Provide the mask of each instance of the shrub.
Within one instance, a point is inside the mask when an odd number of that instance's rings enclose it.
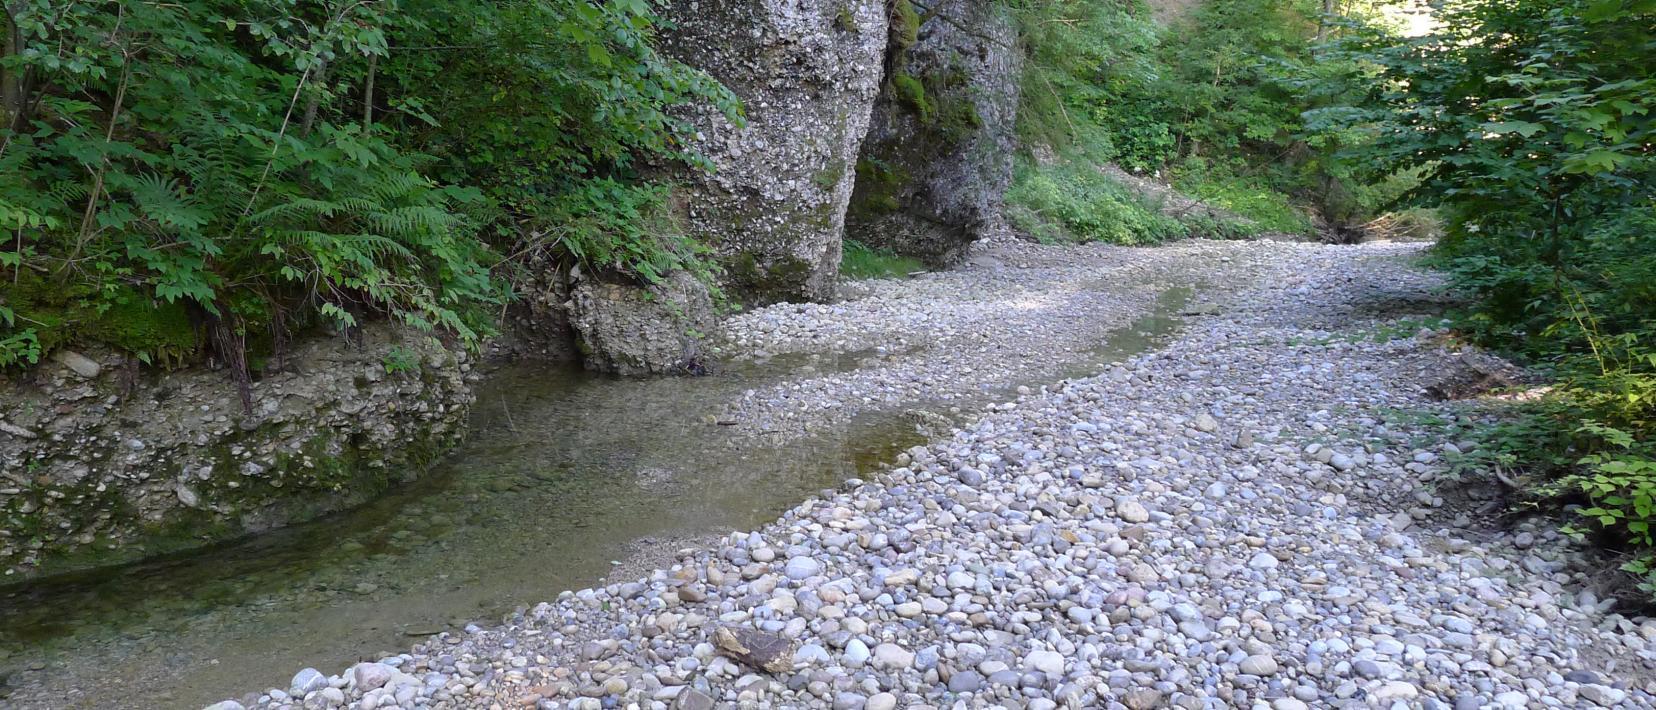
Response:
[[[1649,147],[1656,138],[1656,83],[1647,66],[1656,49],[1656,8],[1649,3],[1618,0],[1548,0],[1522,3],[1464,0],[1446,6],[1439,31],[1403,42],[1379,32],[1355,33],[1344,49],[1373,70],[1361,78],[1367,101],[1340,114],[1367,117],[1375,142],[1350,151],[1350,160],[1389,175],[1411,170],[1420,178],[1410,194],[1418,203],[1438,206],[1447,226],[1437,257],[1459,285],[1480,299],[1462,325],[1474,338],[1527,360],[1558,381],[1550,395],[1493,436],[1485,461],[1518,470],[1540,501],[1580,504],[1580,530],[1614,546],[1646,549],[1628,568],[1649,575],[1656,472],[1656,252],[1656,160]]]
[[[502,257],[524,253],[522,236],[555,232],[560,258],[582,259],[646,281],[695,262],[699,253],[677,233],[647,227],[665,190],[645,185],[634,167],[642,159],[701,161],[685,149],[690,128],[671,108],[705,100],[739,120],[735,99],[709,78],[652,50],[657,19],[650,4],[628,0],[436,0],[414,3],[188,0],[166,3],[18,0],[7,8],[23,42],[0,59],[0,223],[9,237],[0,247],[0,265],[11,271],[0,311],[0,365],[24,363],[71,336],[102,339],[145,356],[181,348],[97,325],[124,307],[178,309],[203,326],[189,331],[238,365],[248,340],[282,343],[292,331],[323,323],[349,328],[365,317],[388,317],[474,346],[509,293]],[[77,303],[49,303],[19,290],[29,279],[44,280]]]
[[[1070,161],[1042,166],[1029,161],[1019,161],[1013,185],[1007,196],[1008,216],[1014,227],[1044,243],[1095,241],[1126,245],[1152,244],[1190,235],[1191,229],[1177,219],[1162,214],[1129,190],[1117,184],[1088,162]]]
[[[876,249],[856,240],[846,239],[842,245],[842,257],[840,267],[840,273],[843,277],[851,279],[865,279],[899,277],[927,269],[924,263],[917,259],[897,255],[888,251]]]

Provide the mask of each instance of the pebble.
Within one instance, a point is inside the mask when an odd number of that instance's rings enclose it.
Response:
[[[1259,654],[1246,657],[1238,665],[1238,669],[1243,673],[1256,676],[1270,676],[1278,673],[1278,664],[1271,656]]]

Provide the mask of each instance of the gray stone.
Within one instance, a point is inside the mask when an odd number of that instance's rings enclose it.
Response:
[[[1239,663],[1238,668],[1241,673],[1258,676],[1270,676],[1276,674],[1278,670],[1278,665],[1274,658],[1268,655],[1257,654],[1246,657]]]
[[[947,685],[948,691],[957,693],[976,692],[983,687],[984,677],[976,671],[967,670],[955,673],[949,679]]]
[[[814,559],[807,557],[794,557],[789,559],[784,568],[784,572],[791,580],[803,580],[821,573],[822,565]]]
[[[577,269],[572,274],[568,315],[587,369],[624,375],[697,374],[704,365],[702,340],[717,326],[711,297],[707,287],[686,271],[675,272],[657,283],[646,286],[600,280]]]
[[[394,668],[381,663],[361,663],[354,666],[352,674],[353,687],[358,692],[364,693],[381,687],[388,683],[396,672]]]
[[[676,710],[713,710],[716,705],[715,700],[707,694],[695,688],[685,688],[675,697],[672,707]]]
[[[846,645],[843,656],[846,663],[853,666],[860,666],[867,662],[871,656],[871,652],[866,645],[859,639],[852,638]]]
[[[881,643],[873,649],[873,663],[875,667],[890,670],[904,670],[914,666],[915,654],[895,644],[889,643]]]
[[[79,353],[65,349],[60,349],[52,353],[52,360],[58,364],[72,371],[81,378],[88,379],[95,379],[101,372],[101,365],[95,361]]]
[[[1025,656],[1023,664],[1024,668],[1041,672],[1055,678],[1063,676],[1066,662],[1062,654],[1050,651],[1032,651]]]
[[[1123,499],[1116,504],[1116,515],[1128,523],[1143,523],[1149,520],[1149,512],[1144,506],[1134,499]]]
[[[872,695],[868,698],[864,706],[864,710],[894,710],[898,702],[896,697],[892,693],[883,692]]]
[[[911,45],[898,40],[887,44],[885,62],[890,73],[875,106],[869,131],[857,163],[857,182],[847,218],[847,233],[877,247],[920,258],[934,266],[950,265],[965,256],[967,245],[1002,228],[1004,195],[1011,182],[1021,57],[1012,16],[993,0],[962,0],[929,6]]]
[[[302,698],[311,692],[318,690],[327,685],[327,677],[315,668],[304,668],[292,678],[288,691],[291,696]]]
[[[1585,684],[1577,691],[1580,696],[1602,707],[1611,707],[1618,706],[1626,700],[1627,693],[1620,689],[1598,684]]]
[[[834,295],[846,209],[855,177],[855,165],[879,88],[889,12],[880,0],[782,2],[778,0],[707,2],[672,0],[664,13],[675,27],[661,34],[664,52],[705,71],[731,89],[744,102],[745,126],[741,128],[710,107],[691,112],[699,134],[689,149],[711,161],[715,171],[687,170],[676,176],[674,198],[682,202],[688,235],[713,248],[726,266],[725,291],[747,303],[826,300]]]

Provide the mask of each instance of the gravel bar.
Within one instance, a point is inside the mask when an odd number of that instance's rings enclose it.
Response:
[[[736,532],[636,581],[562,593],[495,626],[443,634],[404,653],[337,672],[299,671],[288,688],[270,689],[213,707],[584,708],[825,707],[874,710],[897,708],[1401,708],[1656,707],[1651,665],[1656,623],[1618,615],[1591,591],[1596,561],[1541,519],[1510,529],[1459,528],[1442,513],[1444,462],[1469,444],[1451,441],[1447,423],[1478,422],[1483,408],[1428,399],[1423,389],[1461,357],[1420,321],[1442,306],[1438,279],[1414,265],[1420,245],[1325,246],[1274,242],[1190,242],[1150,251],[1000,245],[962,272],[875,283],[862,298],[831,306],[777,306],[738,316],[730,325],[726,348],[762,358],[802,352],[959,351],[921,371],[862,367],[808,391],[756,391],[730,411],[748,426],[773,428],[806,409],[856,409],[856,397],[945,398],[1060,362],[1055,349],[1091,347],[1084,339],[1043,341],[1040,324],[980,294],[1027,287],[1043,270],[1019,269],[1020,261],[1063,261],[1077,284],[1101,278],[1131,285],[1108,302],[1077,288],[1075,317],[1107,321],[1171,284],[1205,282],[1181,333],[1157,349],[962,415],[951,435],[906,451],[881,472],[799,505],[760,530]]]

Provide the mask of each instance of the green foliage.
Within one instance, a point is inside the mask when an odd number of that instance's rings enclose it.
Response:
[[[382,359],[383,370],[388,374],[393,374],[417,371],[419,364],[419,355],[403,346],[393,346]]]
[[[1090,133],[1092,108],[1109,103],[1113,92],[1152,79],[1158,70],[1152,51],[1159,41],[1159,33],[1142,6],[1135,3],[1126,5],[1108,0],[1008,0],[1019,27],[1020,44],[1025,54],[1017,131],[1025,146],[1043,145],[1063,150],[1094,146],[1099,133]]]
[[[1250,220],[1256,230],[1294,234],[1306,234],[1312,231],[1311,221],[1301,209],[1292,204],[1287,195],[1271,188],[1263,179],[1242,177],[1230,173],[1209,171],[1205,160],[1194,158],[1182,163],[1175,175],[1174,185],[1186,194]]]
[[[1159,27],[1142,5],[1099,0],[1020,4],[1018,12],[1027,56],[1019,119],[1021,136],[1027,145],[1047,145],[1066,155],[1116,163],[1134,172],[1171,172],[1180,186],[1259,222],[1266,229],[1295,233],[1310,232],[1310,219],[1290,202],[1308,203],[1332,222],[1345,223],[1365,217],[1373,208],[1359,183],[1344,165],[1328,158],[1347,136],[1331,129],[1309,132],[1301,114],[1340,98],[1336,88],[1345,86],[1324,76],[1345,77],[1351,61],[1332,61],[1317,51],[1320,5],[1306,0],[1212,0],[1194,5],[1186,16]]]
[[[1550,394],[1519,419],[1492,434],[1486,463],[1521,471],[1541,499],[1581,503],[1582,526],[1612,545],[1651,548],[1656,505],[1652,500],[1656,455],[1656,202],[1656,157],[1652,153],[1656,84],[1648,66],[1656,51],[1656,4],[1647,0],[1545,0],[1521,3],[1463,0],[1444,5],[1439,31],[1401,40],[1370,28],[1351,34],[1342,49],[1368,69],[1352,78],[1364,101],[1332,110],[1323,122],[1361,120],[1373,141],[1345,147],[1346,161],[1382,172],[1414,171],[1420,178],[1408,195],[1420,203],[1438,206],[1448,223],[1437,257],[1459,285],[1480,299],[1462,325],[1474,338],[1525,358],[1558,379]]]
[[[339,328],[384,315],[474,346],[509,293],[495,245],[520,256],[520,235],[551,233],[567,258],[588,260],[647,281],[695,257],[679,235],[662,235],[639,225],[639,215],[661,211],[641,204],[666,192],[641,185],[634,166],[643,158],[702,162],[686,150],[689,125],[672,108],[705,100],[738,118],[735,99],[710,78],[656,53],[650,44],[659,21],[644,0],[377,1],[191,0],[169,3],[18,0],[7,4],[24,42],[0,58],[0,230],[0,263],[14,282],[35,276],[79,300],[54,324],[11,296],[0,342],[0,365],[25,361],[68,337],[95,337],[146,355],[196,350],[178,339],[177,323],[127,330],[89,325],[135,304],[157,304],[179,318],[200,317],[215,348],[239,351],[248,338],[280,342],[293,330],[328,321]]]
[[[10,330],[4,337],[0,337],[0,367],[8,367],[16,365],[38,363],[41,355],[41,347],[37,333],[32,327],[18,330]],[[0,305],[0,321],[9,329],[16,328],[16,314],[9,308]]]
[[[840,273],[843,277],[853,279],[866,279],[900,277],[926,269],[924,263],[914,258],[900,256],[890,252],[873,248],[856,240],[846,239],[842,245],[842,254]]]
[[[683,227],[668,207],[670,190],[666,186],[631,184],[601,177],[537,206],[537,214],[546,225],[527,249],[546,247],[576,260],[590,269],[630,274],[654,282],[677,270],[688,271],[705,281],[711,281],[714,266],[707,248],[685,235]]]
[[[1039,165],[1020,159],[1012,188],[1007,195],[1007,215],[1015,228],[1045,243],[1100,241],[1113,244],[1134,245],[1152,244],[1184,237],[1191,233],[1191,228],[1172,217],[1162,214],[1131,191],[1112,180],[1090,163],[1075,160],[1051,165]]]

